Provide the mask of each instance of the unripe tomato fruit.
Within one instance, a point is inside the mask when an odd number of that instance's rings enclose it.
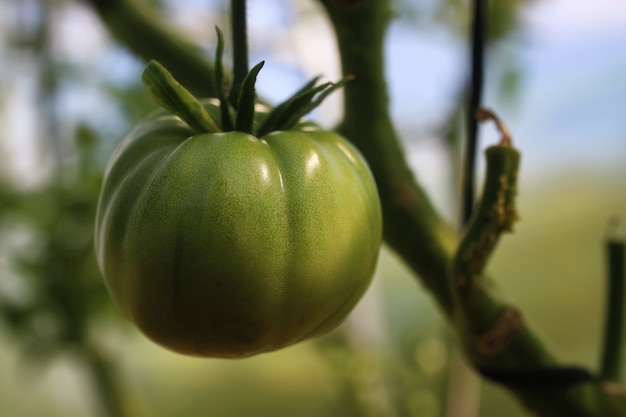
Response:
[[[121,143],[108,166],[98,206],[95,240],[97,259],[111,296],[124,314],[154,341],[177,352],[198,356],[241,357],[274,350],[330,331],[343,321],[368,287],[376,265],[382,232],[381,210],[373,177],[360,153],[341,136],[306,123],[291,130],[274,132],[260,138],[239,131],[197,134],[178,117],[161,111],[148,118]],[[203,102],[208,112],[219,117],[219,107],[213,102]],[[258,110],[256,123],[267,114]]]

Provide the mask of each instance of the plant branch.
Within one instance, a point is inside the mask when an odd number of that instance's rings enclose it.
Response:
[[[94,9],[116,39],[135,54],[147,61],[154,59],[164,65],[176,78],[185,82],[185,87],[198,97],[216,97],[217,91],[214,81],[212,64],[208,61],[200,48],[171,27],[147,5],[133,0],[82,0]]]
[[[367,159],[376,179],[383,209],[385,240],[422,279],[423,284],[434,294],[443,311],[449,314],[453,309],[453,303],[446,278],[449,259],[456,241],[456,233],[437,213],[423,188],[417,182],[405,159],[403,150],[389,114],[389,102],[384,71],[384,37],[392,13],[389,0],[364,0],[352,6],[343,6],[329,0],[322,1],[336,33],[344,77],[350,76],[354,79],[344,87],[344,119],[338,130],[356,145]]]

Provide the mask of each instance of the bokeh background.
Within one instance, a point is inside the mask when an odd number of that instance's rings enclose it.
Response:
[[[394,254],[383,248],[373,286],[345,324],[319,340],[245,360],[192,359],[171,353],[149,342],[123,320],[110,301],[93,260],[91,236],[98,188],[108,156],[130,127],[155,107],[138,82],[143,63],[113,40],[86,0],[1,0],[0,5],[0,404],[1,417],[76,416],[132,417],[209,416],[475,417],[527,416],[507,393],[478,379],[460,360],[450,333],[428,295]],[[605,289],[603,247],[609,219],[626,216],[626,4],[613,0],[514,0],[492,4],[484,104],[496,110],[509,126],[523,155],[519,201],[521,217],[513,236],[506,236],[489,268],[503,296],[516,303],[562,360],[597,367]],[[397,13],[389,31],[387,55],[392,111],[413,168],[442,212],[454,223],[457,216],[458,160],[463,93],[468,73],[468,2],[460,0],[396,0]],[[259,94],[277,103],[314,74],[337,80],[339,72],[332,32],[315,0],[249,0],[251,61],[267,60],[258,83]],[[226,2],[215,0],[142,0],[212,54],[215,43],[214,25],[228,29]],[[311,116],[328,127],[339,119],[340,94],[335,96]],[[498,139],[491,125],[481,129],[482,147]]]

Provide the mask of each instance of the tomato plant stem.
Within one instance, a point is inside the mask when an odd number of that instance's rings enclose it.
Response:
[[[448,283],[445,279],[451,254],[456,243],[456,233],[439,215],[423,188],[417,182],[407,162],[389,111],[389,100],[385,72],[384,57],[385,33],[393,14],[390,0],[368,0],[352,6],[342,6],[328,0],[322,0],[336,33],[340,54],[343,76],[354,76],[354,80],[344,86],[344,119],[338,130],[354,143],[365,156],[376,178],[383,208],[385,241],[424,279],[425,286],[437,295],[442,310],[448,313],[453,312],[453,301]]]
[[[233,84],[229,99],[232,104],[236,107],[241,85],[248,72],[249,65],[248,60],[248,51],[246,7],[246,0],[231,0],[231,11],[230,15],[233,45]]]

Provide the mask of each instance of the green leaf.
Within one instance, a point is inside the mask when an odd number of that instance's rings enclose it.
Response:
[[[220,28],[216,26],[217,38],[217,45],[215,57],[215,67],[214,71],[215,75],[215,81],[217,92],[217,97],[220,101],[220,105],[222,128],[225,131],[229,131],[233,129],[233,124],[230,113],[229,103],[224,90],[223,81],[223,64],[224,40],[223,34]]]

